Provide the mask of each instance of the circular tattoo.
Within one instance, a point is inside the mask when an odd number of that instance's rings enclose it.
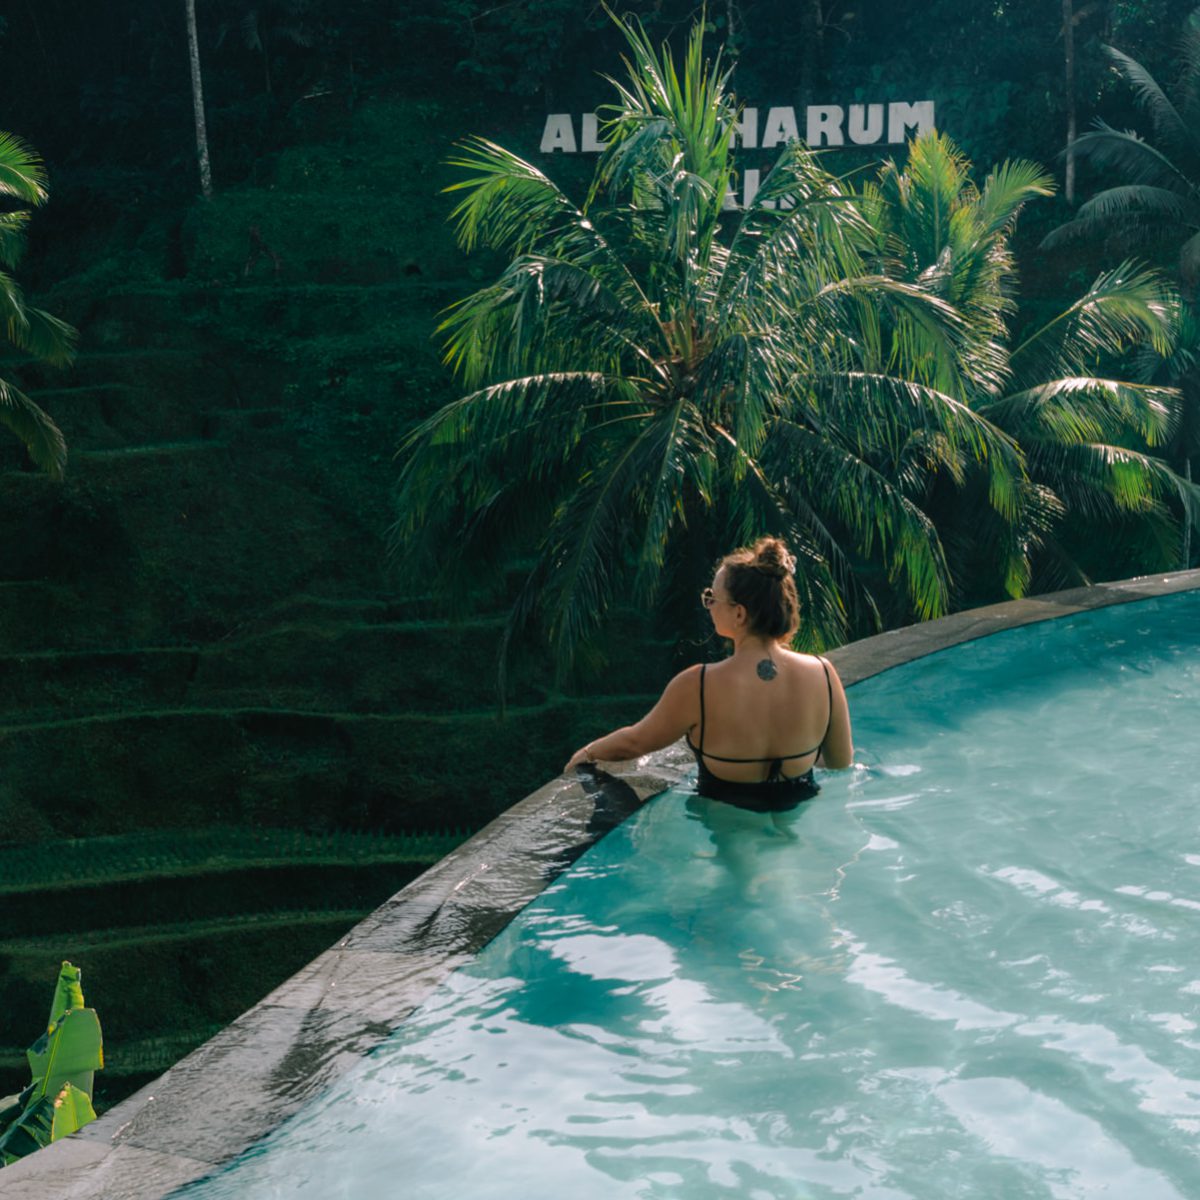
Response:
[[[769,681],[775,678],[777,674],[777,668],[775,663],[769,658],[765,658],[757,663],[757,673],[760,679],[765,681]]]

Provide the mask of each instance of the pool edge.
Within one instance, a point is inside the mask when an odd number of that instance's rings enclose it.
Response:
[[[456,968],[481,949],[580,855],[649,798],[685,779],[693,761],[682,743],[632,763],[608,764],[593,775],[553,780],[526,797],[382,905],[316,959],[164,1074],[75,1135],[0,1170],[0,1200],[155,1200],[226,1165],[325,1088],[380,1042]],[[1200,570],[1129,579],[973,609],[852,643],[828,654],[847,685],[958,644],[1002,631],[1119,604],[1200,589]]]

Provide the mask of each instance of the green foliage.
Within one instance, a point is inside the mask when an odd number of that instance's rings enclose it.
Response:
[[[104,1066],[99,1022],[94,1009],[84,1008],[79,969],[64,960],[57,982],[46,1032],[28,1049],[27,1058],[32,1077],[30,1084],[17,1096],[0,1101],[0,1165],[7,1165],[41,1147],[70,1134],[95,1117],[91,1102],[94,1072]]]
[[[1143,359],[1144,377],[1175,385],[1161,450],[1179,474],[1157,464],[1158,492],[1174,490],[1185,521],[1181,548],[1172,556],[1173,564],[1187,568],[1192,563],[1191,532],[1200,514],[1191,482],[1194,460],[1200,452],[1200,377],[1196,364],[1200,338],[1194,307],[1200,291],[1200,8],[1187,17],[1178,43],[1174,85],[1169,93],[1142,63],[1114,47],[1104,47],[1112,66],[1131,89],[1143,118],[1150,120],[1152,139],[1131,130],[1117,130],[1103,121],[1076,142],[1078,154],[1116,182],[1091,196],[1071,219],[1044,239],[1044,248],[1071,247],[1083,241],[1102,242],[1108,251],[1123,254],[1136,250],[1164,263],[1174,273],[1184,299],[1170,347],[1157,345],[1158,356]],[[1130,471],[1126,452],[1110,455],[1115,469]]]
[[[6,341],[32,358],[62,367],[72,359],[75,331],[60,319],[27,303],[11,273],[23,255],[30,209],[47,202],[46,177],[39,158],[25,143],[10,133],[0,133],[0,198],[15,208],[0,212],[0,321]],[[34,462],[52,477],[61,478],[66,462],[66,446],[60,430],[38,405],[7,380],[0,379],[0,424],[6,427],[23,443]]]
[[[1169,347],[1178,310],[1177,296],[1161,276],[1128,263],[1099,277],[1079,299],[1010,346],[1009,322],[1016,308],[1017,276],[1010,240],[1022,207],[1031,199],[1050,194],[1053,181],[1033,163],[1006,161],[994,169],[978,189],[970,178],[969,165],[946,137],[927,135],[912,142],[904,168],[887,163],[877,184],[865,188],[868,217],[877,230],[880,252],[905,279],[931,289],[963,315],[968,333],[952,357],[944,355],[923,366],[926,377],[953,391],[1021,448],[1029,471],[1012,512],[980,503],[982,488],[961,463],[958,474],[967,487],[949,504],[934,501],[929,477],[922,483],[951,556],[953,575],[976,589],[991,560],[1008,595],[1021,595],[1035,579],[1040,590],[1086,581],[1087,546],[1107,538],[1114,522],[1130,517],[1129,532],[1143,531],[1141,570],[1163,569],[1161,532],[1172,520],[1163,501],[1175,497],[1194,508],[1197,493],[1148,451],[1163,443],[1171,424],[1175,392],[1108,373],[1127,357],[1137,347],[1161,356]],[[916,481],[922,448],[918,443],[904,457],[911,487]],[[892,331],[893,342],[910,336],[902,326]]]
[[[736,108],[718,62],[705,61],[701,28],[694,28],[680,68],[627,21],[629,81],[618,86],[588,202],[580,208],[536,166],[481,138],[467,143],[457,165],[469,172],[454,214],[463,247],[486,245],[511,257],[498,281],[453,306],[445,321],[446,357],[469,392],[420,425],[406,442],[395,538],[416,561],[422,547],[449,572],[536,543],[537,559],[510,614],[510,637],[532,623],[547,628],[564,671],[618,596],[647,606],[663,591],[697,587],[717,552],[766,529],[784,534],[800,554],[804,645],[824,646],[843,638],[854,611],[874,613],[881,592],[921,618],[946,611],[951,587],[936,529],[890,468],[901,447],[920,433],[928,463],[971,461],[988,477],[990,503],[1011,513],[1022,467],[1012,443],[946,389],[969,350],[969,323],[931,288],[879,270],[877,236],[853,191],[800,143],[788,147],[741,220],[726,219],[725,197],[732,170],[728,129]],[[881,582],[863,587],[861,565],[874,565]],[[881,341],[880,315],[897,336]],[[456,553],[443,549],[452,528]]]

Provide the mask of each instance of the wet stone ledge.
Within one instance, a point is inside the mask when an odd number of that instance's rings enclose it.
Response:
[[[558,778],[522,800],[359,923],[345,937],[185,1059],[78,1133],[0,1171],[0,1200],[157,1200],[231,1162],[379,1045],[450,973],[478,952],[585,851],[651,797],[688,779],[693,758],[682,743],[633,763],[606,764],[575,779]],[[853,643],[829,654],[847,686],[939,650],[1008,629],[1113,605],[1200,588],[1200,570],[1123,581],[975,609]]]

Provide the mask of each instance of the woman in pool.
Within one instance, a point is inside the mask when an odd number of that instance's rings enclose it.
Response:
[[[853,747],[846,696],[836,670],[823,658],[797,653],[787,648],[798,627],[799,610],[793,559],[780,539],[762,538],[752,546],[726,555],[701,598],[717,634],[733,642],[733,654],[721,662],[690,667],[671,680],[654,708],[636,724],[615,730],[575,751],[565,770],[600,760],[631,760],[686,737],[698,763],[697,790],[705,796],[759,812],[782,812],[817,793],[812,767],[844,768],[852,763]]]

